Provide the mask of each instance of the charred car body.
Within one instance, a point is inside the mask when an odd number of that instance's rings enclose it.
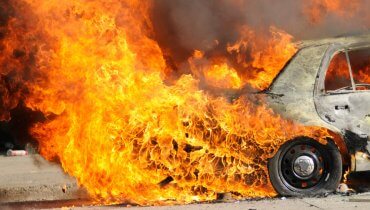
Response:
[[[284,117],[308,126],[318,126],[330,130],[336,138],[324,145],[312,139],[301,137],[292,140],[283,145],[275,156],[269,160],[269,169],[270,179],[275,189],[282,195],[315,195],[334,190],[338,185],[342,177],[342,165],[347,165],[351,171],[359,171],[370,170],[370,81],[370,34],[353,37],[347,37],[304,42],[297,53],[287,64],[268,89],[264,92],[267,96],[269,104],[275,111]]]

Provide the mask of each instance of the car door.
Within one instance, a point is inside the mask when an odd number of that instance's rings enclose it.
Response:
[[[362,138],[368,138],[370,135],[370,48],[355,48],[353,49],[343,49],[338,51],[332,56],[325,75],[324,89],[316,101],[316,106],[318,113],[323,120],[344,132],[347,131],[353,132]],[[368,145],[368,149],[370,152],[370,148]]]

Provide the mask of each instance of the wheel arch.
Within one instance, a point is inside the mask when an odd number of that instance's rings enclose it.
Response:
[[[353,155],[350,154],[347,144],[343,135],[333,131],[329,130],[328,131],[331,136],[329,139],[331,141],[336,145],[341,155],[342,159],[343,166],[348,168],[352,170],[355,166],[355,164],[353,161],[354,159]]]
[[[328,138],[327,141],[330,141],[334,143],[338,149],[342,157],[342,162],[344,166],[352,167],[352,158],[353,158],[350,152],[348,147],[347,142],[345,139],[345,136],[340,133],[335,132],[331,130],[327,129],[327,130],[331,137]],[[308,138],[313,139],[318,141],[318,139],[315,139],[311,137],[302,135],[304,136],[298,136],[294,138],[289,140],[290,141],[298,140],[299,139],[304,138]]]

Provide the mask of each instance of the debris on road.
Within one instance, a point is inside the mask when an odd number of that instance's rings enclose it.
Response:
[[[9,149],[7,152],[7,156],[24,156],[28,155],[28,152],[24,150],[15,150]]]
[[[233,202],[237,201],[236,200],[233,196],[233,194],[229,192],[225,193],[222,193],[218,194],[217,199],[218,201],[230,203]]]
[[[65,183],[62,187],[62,192],[65,193],[66,193],[67,189],[67,185]]]
[[[341,183],[338,187],[336,191],[341,194],[342,194],[348,195],[353,194],[357,192],[353,189],[348,187],[348,185],[344,183]]]

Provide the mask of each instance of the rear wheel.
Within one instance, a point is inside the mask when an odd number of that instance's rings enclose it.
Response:
[[[342,161],[340,153],[335,144],[329,141],[327,145],[323,145],[312,139],[303,137],[284,143],[273,158],[269,160],[268,166],[271,183],[275,189],[280,195],[289,196],[304,196],[324,194],[325,193],[334,191],[339,184],[342,176]]]

